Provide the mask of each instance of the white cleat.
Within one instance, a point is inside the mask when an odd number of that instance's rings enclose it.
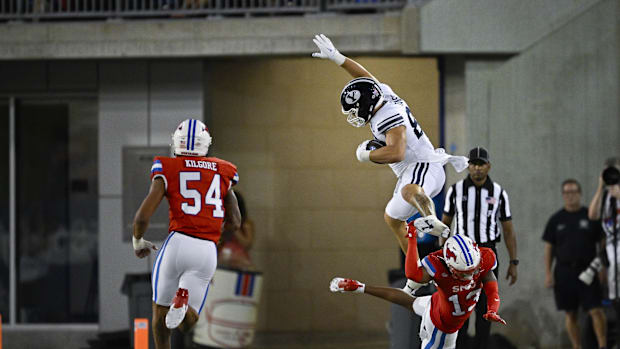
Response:
[[[188,289],[179,288],[176,293],[176,295],[173,299],[172,305],[170,307],[165,319],[166,327],[169,329],[173,329],[179,326],[182,322],[188,309]]]
[[[414,221],[414,225],[419,233],[420,232],[440,237],[446,238],[450,238],[450,229],[434,215],[430,215],[425,217],[419,218]]]

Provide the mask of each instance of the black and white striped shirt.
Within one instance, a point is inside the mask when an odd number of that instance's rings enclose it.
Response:
[[[488,177],[481,187],[477,188],[469,176],[465,179],[457,182],[448,189],[444,209],[444,214],[453,217],[455,224],[454,233],[467,235],[477,243],[500,242],[500,233],[498,221],[506,221],[511,220],[511,215],[508,196],[505,190],[498,184],[494,182]]]
[[[604,231],[609,238],[611,238],[620,231],[620,200],[618,200],[608,193],[610,191],[605,190],[603,194],[600,214],[602,226]],[[615,229],[613,228],[615,223]]]

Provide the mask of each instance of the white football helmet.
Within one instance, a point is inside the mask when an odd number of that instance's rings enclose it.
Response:
[[[481,258],[480,250],[476,244],[469,238],[463,235],[457,234],[446,240],[443,250],[443,257],[451,272],[456,278],[463,280],[472,280],[474,275],[478,270]]]
[[[193,119],[186,119],[176,129],[172,135],[172,147],[174,155],[189,156],[206,156],[210,145],[212,144],[212,139],[205,124],[199,120]]]

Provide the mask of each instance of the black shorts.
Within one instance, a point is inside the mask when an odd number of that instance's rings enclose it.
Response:
[[[554,280],[555,278],[554,292],[557,309],[565,311],[576,311],[580,305],[585,311],[602,306],[602,289],[598,277],[595,277],[591,285],[587,285],[578,279],[579,274],[586,268],[581,269],[556,265],[554,272]]]

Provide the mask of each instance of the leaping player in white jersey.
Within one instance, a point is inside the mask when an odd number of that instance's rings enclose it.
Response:
[[[356,127],[362,127],[369,123],[374,139],[361,142],[356,151],[357,159],[361,162],[371,162],[390,165],[398,179],[392,198],[386,206],[384,219],[395,235],[403,251],[407,252],[406,220],[419,211],[423,218],[415,220],[415,225],[418,231],[444,237],[449,237],[449,228],[436,217],[434,204],[431,198],[440,193],[445,183],[444,163],[451,162],[458,172],[467,168],[467,157],[447,155],[441,148],[436,150],[416,120],[406,102],[396,95],[388,85],[381,83],[359,63],[342,55],[325,35],[316,35],[313,40],[320,51],[312,54],[313,57],[331,60],[347,71],[354,79],[346,84],[340,96],[342,111],[347,117],[347,122]]]

